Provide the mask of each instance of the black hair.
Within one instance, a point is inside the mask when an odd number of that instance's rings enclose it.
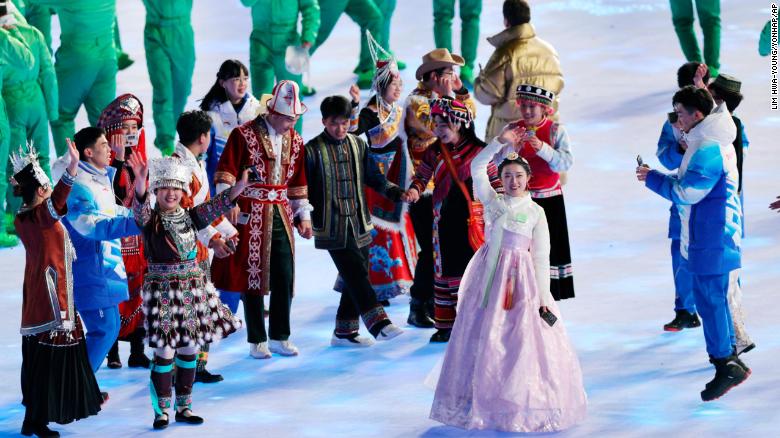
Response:
[[[524,0],[505,0],[503,4],[503,16],[510,26],[516,26],[529,23],[531,19],[531,13],[529,4]]]
[[[210,132],[212,125],[212,120],[206,112],[201,110],[192,110],[182,113],[179,117],[176,126],[176,130],[178,134],[180,142],[186,146],[190,145],[196,141],[203,134]]]
[[[698,88],[692,85],[688,85],[677,91],[673,97],[673,105],[678,103],[684,107],[687,112],[692,113],[698,110],[706,117],[711,112],[715,102],[709,92],[705,89]]]
[[[677,72],[677,77],[678,87],[682,88],[689,85],[694,85],[693,79],[698,68],[702,63],[694,61],[690,61],[692,62],[687,62],[680,67]],[[709,71],[708,69],[703,78],[702,78],[705,84],[709,81],[710,77]]]
[[[517,164],[521,166],[525,170],[528,177],[530,178],[531,172],[530,164],[525,160],[519,156],[517,158],[512,160],[505,158],[498,166],[498,174],[500,179],[503,168],[511,164]]]
[[[422,77],[423,82],[427,81],[431,79],[432,74],[436,73],[440,77],[446,69],[450,67],[446,66],[444,67],[440,67],[440,68],[429,71],[423,74]]]
[[[222,103],[228,100],[227,94],[224,88],[220,84],[220,80],[226,80],[240,76],[243,73],[249,76],[249,70],[241,61],[234,59],[228,59],[222,63],[217,74],[217,79],[200,103],[201,110],[205,111],[209,111],[214,103]]]
[[[103,129],[95,127],[86,127],[77,132],[74,136],[75,145],[79,153],[80,160],[85,160],[84,149],[94,146],[97,141],[101,136],[105,135],[105,131]]]
[[[352,105],[350,100],[343,96],[337,95],[327,97],[321,102],[320,108],[323,120],[332,117],[342,117],[350,119],[352,111]]]
[[[711,93],[714,92],[718,97],[724,101],[726,105],[729,112],[733,113],[739,105],[743,99],[743,95],[740,93],[734,93],[723,89],[717,85],[713,82],[708,88]]]

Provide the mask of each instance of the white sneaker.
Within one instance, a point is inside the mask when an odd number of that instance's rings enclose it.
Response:
[[[357,336],[350,338],[340,338],[333,334],[331,341],[331,346],[339,347],[362,348],[368,347],[372,346],[375,342],[371,339],[366,337]]]
[[[270,352],[273,353],[279,354],[283,356],[298,356],[299,352],[298,348],[288,340],[281,341],[275,340],[269,340],[269,346]]]
[[[260,359],[267,359],[272,357],[271,351],[269,351],[268,346],[268,342],[262,342],[257,344],[250,344],[250,354],[253,358]]]
[[[386,341],[396,337],[404,332],[403,330],[396,326],[391,323],[383,328],[381,330],[377,337],[376,336],[377,341]]]

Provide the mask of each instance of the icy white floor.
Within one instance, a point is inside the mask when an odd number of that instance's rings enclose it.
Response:
[[[769,111],[769,59],[757,57],[757,35],[769,16],[769,1],[723,0],[722,70],[742,78],[745,101],[739,109],[752,142],[745,166],[747,237],[744,242],[744,288],[748,327],[759,347],[744,358],[754,370],[750,380],[717,402],[701,404],[698,393],[712,374],[700,329],[674,334],[661,332],[661,325],[672,317],[673,293],[666,235],[668,203],[641,187],[634,179],[635,156],[640,152],[653,167],[655,143],[675,88],[675,70],[683,61],[674,33],[666,0],[553,0],[535,3],[532,19],[539,34],[559,50],[567,84],[561,101],[562,119],[569,128],[578,159],[565,188],[574,256],[577,298],[562,303],[563,318],[580,356],[590,403],[589,419],[560,436],[779,436],[777,357],[780,353],[776,290],[780,275],[777,267],[780,217],[766,208],[780,191],[776,170],[780,162],[770,137],[779,135],[780,113]],[[249,359],[243,331],[213,348],[210,367],[227,378],[220,384],[195,386],[195,407],[208,421],[198,428],[173,425],[165,433],[172,436],[243,433],[252,436],[327,437],[504,436],[493,432],[468,432],[444,426],[427,419],[433,393],[422,382],[445,348],[426,342],[431,331],[408,328],[402,338],[362,351],[337,350],[328,346],[338,296],[330,290],[335,271],[327,254],[300,240],[297,245],[298,287],[293,309],[293,340],[301,347],[301,357],[260,361]],[[21,247],[0,252],[0,305],[5,310],[0,339],[0,435],[17,434],[23,418],[19,388],[20,340],[18,333],[24,252]],[[97,375],[102,387],[111,393],[111,399],[99,416],[58,428],[64,435],[121,437],[152,433],[147,371],[103,369]],[[249,13],[235,0],[217,6],[196,1],[194,15],[198,54],[191,105],[207,91],[222,60],[235,57],[248,62]],[[305,139],[320,131],[319,99],[331,93],[346,93],[356,59],[358,29],[346,18],[314,58],[313,81],[320,94],[306,102],[312,111],[305,119]],[[407,91],[414,87],[413,73],[422,54],[433,48],[431,2],[401,0],[394,17],[393,48],[410,66],[404,74]],[[145,67],[142,36],[144,11],[139,2],[120,2],[120,25],[126,50],[137,60],[134,66],[120,74],[118,91],[137,93],[151,112],[151,91]],[[501,30],[501,0],[484,1],[479,61],[485,64],[492,50],[483,38]],[[393,320],[403,326],[407,313],[406,298],[398,298],[388,310]],[[478,118],[481,133],[489,109],[482,107]],[[154,130],[147,112],[148,130]]]

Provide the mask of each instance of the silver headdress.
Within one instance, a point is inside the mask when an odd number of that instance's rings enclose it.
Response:
[[[400,77],[400,73],[398,67],[395,57],[389,52],[380,46],[378,42],[375,40],[370,31],[366,30],[366,35],[369,51],[376,69],[372,82],[371,89],[376,97],[378,108],[382,108],[386,105],[382,98],[383,92],[382,87],[386,87],[392,80]]]
[[[51,182],[49,178],[38,162],[38,154],[32,142],[27,142],[27,152],[24,151],[24,147],[20,146],[18,152],[10,154],[10,159],[13,169],[13,176],[11,180],[14,185],[22,184],[30,180],[30,176],[42,186],[51,186]]]
[[[162,158],[157,158],[150,160],[149,167],[150,190],[154,191],[159,188],[178,188],[190,195],[190,183],[192,179],[192,172],[190,168],[183,163],[180,159],[172,157],[166,157]]]

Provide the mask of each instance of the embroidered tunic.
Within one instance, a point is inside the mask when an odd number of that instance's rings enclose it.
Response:
[[[304,146],[302,138],[293,130],[283,134],[280,155],[275,153],[265,116],[261,116],[238,127],[231,133],[219,162],[214,183],[232,186],[248,166],[254,166],[261,179],[244,190],[237,203],[245,219],[236,226],[241,236],[235,254],[225,258],[213,260],[211,273],[214,284],[220,290],[248,293],[253,295],[268,294],[270,287],[270,268],[271,240],[274,209],[282,217],[291,247],[294,253],[293,219],[296,215],[308,220],[307,182],[304,168]]]

